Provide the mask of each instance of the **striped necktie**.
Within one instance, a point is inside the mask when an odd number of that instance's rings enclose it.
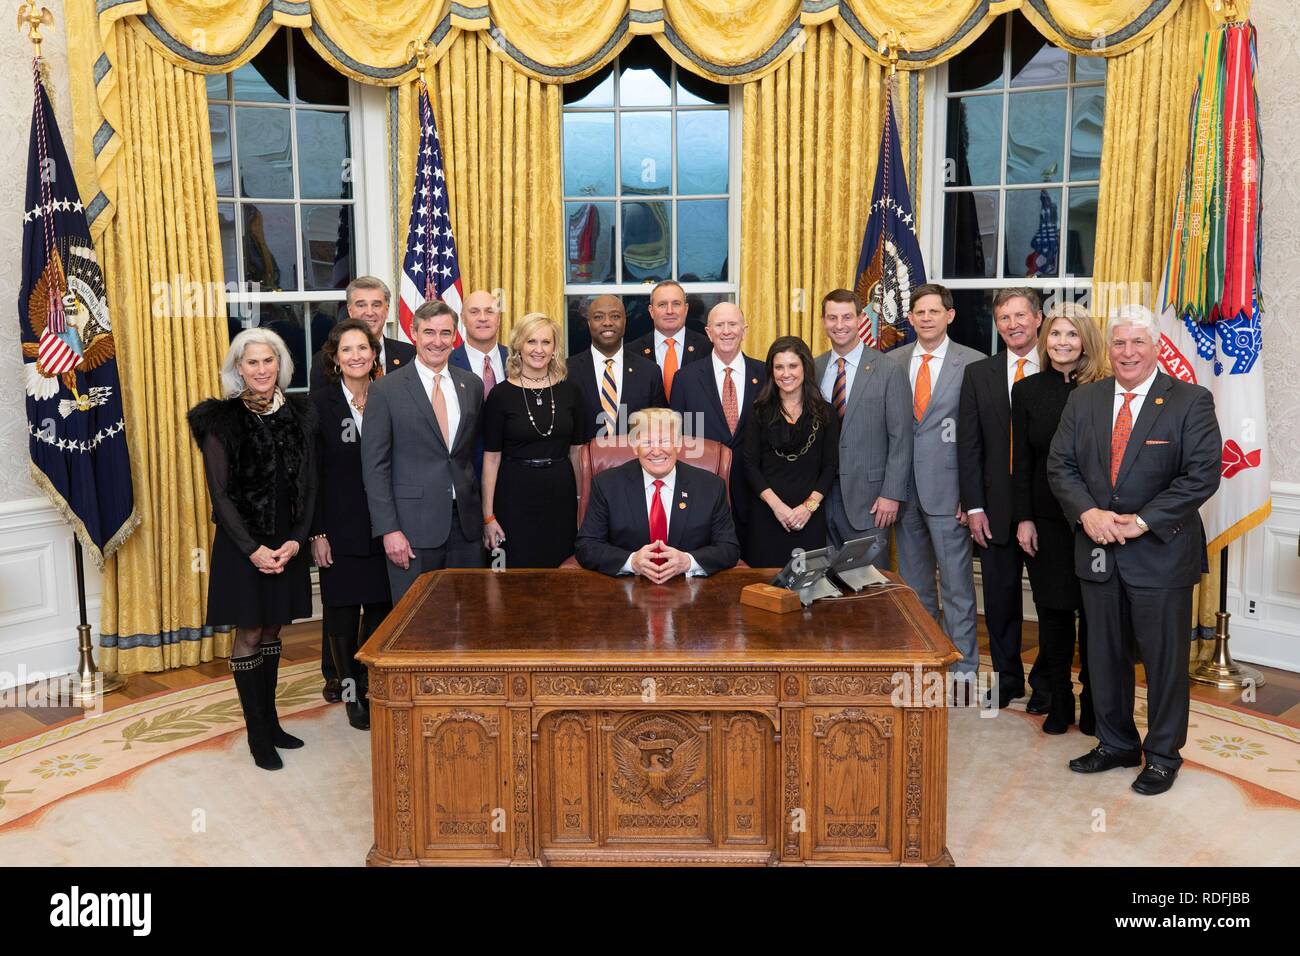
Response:
[[[840,418],[844,417],[846,406],[846,360],[842,356],[837,358],[837,370],[832,393],[832,403],[836,409]]]
[[[608,421],[603,430],[603,434],[613,434],[618,416],[618,386],[615,380],[613,372],[614,358],[606,358],[604,371],[602,377],[600,393],[600,399],[602,411],[607,417]]]

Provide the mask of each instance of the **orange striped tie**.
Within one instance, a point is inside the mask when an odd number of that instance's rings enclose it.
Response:
[[[931,397],[931,377],[928,366],[929,361],[935,356],[928,354],[923,354],[920,356],[922,363],[916,378],[914,393],[914,415],[918,422],[922,420]]]

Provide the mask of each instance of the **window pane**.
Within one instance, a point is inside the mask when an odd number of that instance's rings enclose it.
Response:
[[[304,303],[263,303],[252,304],[252,325],[273,330],[283,339],[293,359],[294,369],[290,385],[291,389],[305,388],[308,380],[309,352],[303,317]]]
[[[312,205],[301,206],[301,218],[303,231],[302,242],[305,284],[305,289],[343,289],[354,275],[353,255],[352,210],[350,205]]]
[[[1061,189],[1011,190],[1007,192],[1005,205],[1006,225],[1006,250],[1004,275],[1008,277],[1045,277],[1058,275],[1060,212]]]
[[[1075,181],[1099,178],[1104,122],[1105,89],[1099,86],[1074,89],[1073,94],[1070,172],[1070,178]]]
[[[568,281],[572,283],[616,283],[614,222],[615,206],[613,202],[591,203],[569,202],[565,204],[566,225],[567,269]]]
[[[728,176],[729,134],[728,113],[724,110],[698,110],[677,113],[677,191],[679,195],[723,194],[728,192]]]
[[[947,159],[954,178],[948,185],[992,185],[1000,183],[1001,144],[1003,100],[1001,95],[966,97],[948,102]]]
[[[1066,270],[1068,274],[1078,276],[1089,276],[1093,274],[1097,211],[1098,187],[1072,187],[1069,192],[1068,238]]]
[[[263,204],[245,203],[240,206],[243,217],[244,278],[250,291],[295,291],[299,290],[294,208],[292,204]]]
[[[638,195],[668,194],[671,184],[671,143],[670,112],[633,113],[621,113],[621,182],[623,192]]]
[[[234,196],[233,166],[231,150],[230,125],[230,107],[222,105],[208,107],[217,196]]]
[[[1012,20],[1011,87],[1063,84],[1067,81],[1069,55],[1063,50],[1050,44],[1024,17],[1016,15]]]
[[[299,154],[299,187],[301,198],[351,198],[351,166],[350,139],[347,113],[300,109],[295,111]]]
[[[613,66],[611,65],[592,77],[563,85],[563,105],[579,107],[613,107]]]
[[[622,211],[623,281],[641,282],[645,281],[658,282],[671,276],[670,250],[672,245],[668,202],[624,202]]]
[[[1005,26],[1000,19],[981,34],[971,45],[950,61],[948,80],[950,92],[964,92],[1000,88],[1003,80],[1005,45]]]
[[[613,196],[615,192],[615,134],[613,113],[566,113],[563,118],[564,192],[565,196]]]
[[[947,329],[952,340],[986,354],[992,354],[994,330],[992,302],[996,289],[958,289],[952,291],[956,316]]]
[[[670,69],[668,57],[660,51],[656,50],[662,57],[662,63],[656,63],[654,68],[641,65],[639,57],[635,58],[629,56],[625,53],[620,59],[621,71],[619,85],[619,100],[621,106],[669,106],[671,97],[669,87],[666,81]]]
[[[676,94],[678,106],[703,105],[727,105],[729,101],[728,88],[724,85],[679,68],[677,72]]]
[[[236,114],[237,123],[238,159],[241,195],[256,198],[293,198],[293,168],[289,110],[252,107],[238,107]]]
[[[1007,184],[1050,182],[1061,182],[1063,174],[1066,91],[1056,91],[1013,94],[1009,97],[1008,108],[1009,121],[1007,155]]]
[[[964,191],[948,193],[945,198],[943,275],[952,278],[993,278],[996,274],[996,250],[998,226],[998,191]]]
[[[303,32],[299,30],[291,31],[293,46],[293,70],[295,78],[295,94],[298,102],[320,105],[348,106],[349,99],[347,78],[325,62],[307,41]]]
[[[209,100],[224,100],[229,99],[227,80],[227,74],[223,73],[216,74],[208,74],[205,78],[206,95]]]
[[[218,203],[218,213],[223,262],[223,281],[230,287],[236,287],[239,281],[238,272],[238,255],[235,218],[236,206],[231,203]]]
[[[288,103],[288,69],[286,40],[283,32],[272,38],[253,60],[234,71],[232,75],[234,95],[235,100],[274,103]]]
[[[677,208],[678,278],[684,282],[705,282],[728,281],[728,202],[724,200],[679,201]]]
[[[1106,76],[1106,58],[1099,56],[1075,56],[1074,60],[1075,78],[1076,82],[1104,80]]]

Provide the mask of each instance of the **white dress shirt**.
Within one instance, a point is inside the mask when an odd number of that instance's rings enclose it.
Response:
[[[1025,356],[1017,356],[1009,350],[1004,350],[1007,357],[1007,386],[1009,399],[1015,379],[1017,361],[1023,358],[1025,362],[1023,369],[1023,377],[1027,377],[1040,371],[1037,349],[1033,348]]]
[[[865,343],[859,342],[852,351],[843,356],[845,360],[845,378],[846,382],[845,395],[845,402],[851,394],[856,373],[861,361],[865,347]],[[834,386],[838,371],[838,360],[841,356],[832,350],[829,356],[826,370],[821,383],[821,389],[824,399],[829,403],[833,404],[833,398]]]
[[[624,359],[624,351],[621,344],[619,348],[612,356],[607,356],[594,346],[590,347],[593,360],[595,381],[598,398],[602,389],[607,359],[614,359],[610,370],[619,392],[617,396],[619,404],[623,403],[622,391]]]
[[[729,367],[732,371],[732,380],[736,390],[737,403],[738,411],[744,407],[745,381],[745,364],[742,352],[738,352],[730,363],[723,363],[714,350],[711,356],[718,395],[721,403],[724,394],[725,370]]]
[[[449,371],[450,363],[443,365],[439,384],[447,406],[448,428],[450,435],[449,444],[454,445],[461,415],[457,390]],[[425,393],[431,400],[435,372],[417,358],[415,363]],[[452,497],[455,498],[454,484],[452,490]]]
[[[466,340],[464,344],[467,359],[471,371],[482,380],[484,362],[485,358],[490,362],[497,384],[506,381],[506,377],[498,348],[493,347],[489,353],[482,352],[475,348]]]
[[[1158,366],[1147,379],[1130,389],[1125,389],[1116,380],[1114,403],[1112,413],[1112,432],[1120,409],[1123,405],[1123,395],[1127,392],[1136,393],[1136,397],[1131,400],[1130,405],[1131,422],[1135,424],[1140,413],[1141,408],[1155,378],[1159,372]]]
[[[352,403],[353,396],[344,382],[340,381],[340,385],[351,416],[356,424],[358,433],[360,433],[363,425],[363,412]]]
[[[675,343],[675,348],[679,371],[685,360],[685,326],[684,326],[671,336],[666,336],[657,329],[653,332],[655,347],[655,356],[657,364],[662,368],[666,359],[668,338],[672,338]]]
[[[666,519],[666,529],[670,529],[674,510],[673,506],[675,489],[676,467],[661,479],[663,486],[659,491]],[[652,512],[653,497],[655,493],[654,483],[657,479],[642,468],[642,476],[644,484],[647,518]],[[693,555],[688,554],[690,565],[685,576],[707,576]],[[633,574],[630,555],[619,574]]]
[[[945,335],[942,341],[933,352],[926,353],[923,348],[918,342],[912,353],[909,370],[909,378],[912,392],[914,396],[918,372],[922,364],[921,355],[930,354],[935,357],[929,362],[929,370],[931,386],[931,396],[935,395],[940,374],[945,360],[950,339]]]

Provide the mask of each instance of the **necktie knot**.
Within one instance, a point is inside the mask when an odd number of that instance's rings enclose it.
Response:
[[[661,491],[664,485],[663,481],[659,479],[655,479],[652,484],[657,495]]]
[[[1127,407],[1135,397],[1136,397],[1137,393],[1133,392],[1125,392],[1123,394],[1124,402]]]
[[[605,361],[606,370],[611,370],[614,363],[614,358],[607,358],[603,361]]]
[[[923,353],[920,357],[923,364],[927,364],[934,356],[931,354]]]
[[[844,372],[846,368],[846,359],[842,356],[837,358],[838,372]]]

